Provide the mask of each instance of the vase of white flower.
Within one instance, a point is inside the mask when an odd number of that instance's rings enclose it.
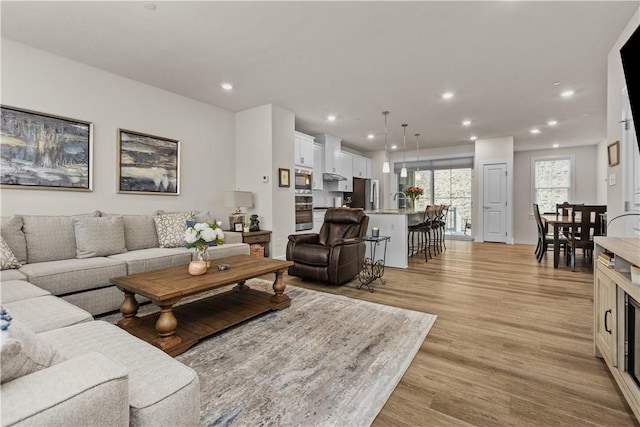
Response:
[[[200,275],[205,273],[210,265],[210,261],[208,251],[209,246],[213,242],[217,245],[222,245],[224,241],[224,234],[217,224],[201,223],[196,223],[187,228],[185,232],[185,241],[188,248],[195,248],[197,251],[197,260],[190,262],[188,270],[191,275]]]

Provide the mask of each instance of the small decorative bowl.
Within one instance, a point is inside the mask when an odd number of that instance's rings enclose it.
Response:
[[[221,264],[219,265],[218,266],[218,270],[222,271],[227,270],[230,268],[229,264]]]

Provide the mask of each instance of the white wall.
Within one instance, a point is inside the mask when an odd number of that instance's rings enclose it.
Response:
[[[622,127],[620,123],[622,112],[622,89],[625,85],[624,75],[619,51],[630,36],[640,24],[640,9],[633,16],[608,54],[607,73],[607,144],[616,141],[622,141]],[[607,197],[607,211],[609,219],[624,213],[623,172],[625,165],[626,157],[621,155],[620,164],[609,168],[607,174],[616,173],[616,186],[608,186]],[[613,221],[608,228],[608,235],[620,236],[624,235],[624,221]],[[621,147],[620,152],[627,153],[627,147]]]
[[[94,122],[93,192],[30,190],[7,188],[1,190],[1,215],[17,213],[40,214],[69,214],[99,210],[122,213],[150,213],[158,209],[173,211],[196,210],[210,210],[215,217],[226,221],[229,212],[223,206],[223,191],[233,189],[235,177],[234,117],[233,113],[97,69],[3,38],[1,57],[2,104],[9,106]],[[181,145],[181,157],[180,196],[117,194],[116,190],[117,128],[122,128],[179,140]]]
[[[236,113],[236,181],[238,189],[252,192],[254,196],[254,208],[246,210],[249,214],[254,213],[259,215],[261,229],[272,231],[271,242],[271,258],[284,258],[289,234],[293,234],[295,230],[294,193],[294,128],[295,114],[273,104],[269,104]],[[278,168],[290,169],[290,187],[279,187]],[[269,183],[261,182],[264,175],[269,175]]]
[[[608,178],[607,174],[608,170],[608,160],[607,141],[605,139],[596,146],[596,204],[601,205],[607,205]]]
[[[555,149],[530,151],[520,151],[515,153],[514,158],[514,243],[524,243],[535,244],[537,240],[537,229],[532,212],[531,191],[532,187],[531,158],[536,157],[568,155],[575,155],[575,185],[574,202],[588,204],[599,204],[597,195],[595,191],[597,178],[594,172],[597,164],[598,147],[594,145]]]
[[[483,208],[482,203],[484,195],[484,188],[483,175],[484,165],[505,163],[507,168],[507,209],[506,228],[507,234],[506,239],[508,243],[514,243],[513,232],[513,215],[514,207],[513,198],[514,170],[514,142],[513,137],[499,137],[501,138],[479,139],[475,142],[474,174],[476,186],[472,199],[474,202],[473,209],[474,215],[473,222],[474,226],[473,231],[475,241],[483,242]]]

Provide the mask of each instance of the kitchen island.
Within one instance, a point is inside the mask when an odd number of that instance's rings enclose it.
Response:
[[[378,210],[364,211],[369,217],[369,222],[367,230],[367,235],[372,235],[371,231],[373,227],[378,227],[380,236],[390,236],[391,240],[388,243],[385,264],[387,267],[408,268],[408,252],[407,248],[408,238],[408,234],[407,229],[409,225],[417,224],[423,221],[424,211],[417,212],[412,209],[388,209],[386,210]],[[371,257],[371,245],[367,244],[366,253],[366,257]]]

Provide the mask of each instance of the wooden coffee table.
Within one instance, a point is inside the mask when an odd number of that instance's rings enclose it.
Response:
[[[282,275],[293,262],[243,255],[213,260],[207,273],[199,276],[190,276],[186,265],[110,279],[124,294],[124,300],[120,308],[123,318],[118,322],[119,326],[134,335],[160,348],[167,353],[173,356],[180,354],[195,344],[201,339],[263,313],[273,310],[279,310],[290,306],[290,298],[283,293],[286,285]],[[252,289],[245,285],[245,281],[268,273],[276,273],[273,285],[274,294]],[[228,285],[238,283],[232,290],[173,308],[175,304],[185,297]],[[136,316],[139,305],[135,297],[135,293],[148,298],[161,309],[159,313],[141,317]],[[222,271],[216,269],[219,264],[228,264],[230,269]]]

